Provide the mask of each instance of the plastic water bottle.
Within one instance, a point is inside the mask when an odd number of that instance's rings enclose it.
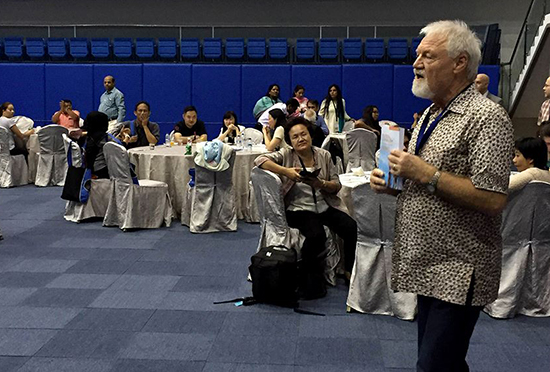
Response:
[[[167,133],[165,136],[165,145],[166,147],[170,147],[170,135]]]
[[[189,137],[188,136],[186,147],[185,155],[192,155],[192,139]]]
[[[247,138],[246,142],[247,148],[248,151],[252,151],[253,145],[252,139],[251,138]]]

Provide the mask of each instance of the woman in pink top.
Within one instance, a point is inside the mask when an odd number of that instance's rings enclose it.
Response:
[[[79,111],[72,109],[72,101],[65,99],[60,101],[60,110],[55,113],[52,117],[52,122],[60,125],[70,130],[73,129],[79,129],[80,114]]]
[[[299,105],[300,113],[304,113],[307,109],[307,104],[308,100],[309,99],[304,96],[305,90],[304,86],[300,85],[296,85],[294,89],[294,98],[299,102],[300,106]]]

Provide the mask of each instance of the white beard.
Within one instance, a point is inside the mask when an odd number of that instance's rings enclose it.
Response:
[[[430,90],[426,77],[422,79],[415,79],[413,80],[412,89],[412,93],[416,96],[420,98],[431,99],[434,97],[434,93]]]

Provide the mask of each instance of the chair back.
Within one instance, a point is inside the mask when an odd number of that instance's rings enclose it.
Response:
[[[263,133],[258,130],[254,128],[245,128],[243,132],[245,138],[250,138],[255,146],[262,143],[263,141]]]
[[[362,167],[364,171],[372,171],[375,167],[375,155],[377,148],[377,137],[375,133],[366,129],[359,128],[351,131],[346,134],[346,138],[349,150],[347,167],[346,171],[349,172],[351,168]]]
[[[0,127],[0,155],[8,155],[10,154],[9,147],[9,136],[11,135],[6,128],[2,127]]]
[[[61,134],[64,141],[68,162],[69,160],[69,155],[71,160],[67,165],[77,167],[82,167],[83,163],[82,164],[83,156],[83,152],[80,146],[74,141],[69,138],[66,134]]]
[[[266,234],[271,235],[267,237],[270,241],[275,237],[280,236],[282,241],[285,237],[289,227],[286,218],[285,208],[282,190],[282,182],[280,178],[272,172],[257,167],[253,167],[250,178],[253,186],[259,213],[262,230],[266,230]]]
[[[43,154],[65,154],[65,143],[62,136],[63,134],[68,135],[69,132],[68,129],[60,125],[55,124],[51,124],[44,127],[38,132],[38,138],[40,145],[40,152]]]
[[[130,163],[128,154],[126,149],[122,146],[114,142],[107,142],[103,147],[103,151],[111,179],[121,179],[127,181],[128,183],[132,183],[132,178],[130,170]]]

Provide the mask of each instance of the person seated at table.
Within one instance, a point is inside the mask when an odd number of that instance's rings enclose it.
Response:
[[[288,148],[290,147],[285,140],[285,133],[284,126],[286,123],[286,117],[285,113],[281,110],[276,108],[277,109],[272,109],[267,113],[268,117],[268,126],[263,126],[262,130],[264,138],[264,142],[267,150],[272,152],[281,148]]]
[[[279,97],[280,93],[280,88],[278,84],[271,84],[268,88],[266,95],[259,99],[256,103],[253,109],[253,116],[257,121],[263,113],[272,106],[277,103],[282,103]]]
[[[312,99],[307,101],[307,110],[312,109],[315,113],[315,124],[319,127],[320,127],[324,134],[327,135],[329,134],[329,130],[323,117],[317,114],[319,110],[319,103],[316,99]]]
[[[343,202],[337,195],[341,185],[329,152],[313,146],[306,119],[298,117],[291,120],[287,125],[286,139],[293,148],[284,148],[277,152],[260,155],[255,161],[256,166],[274,172],[281,177],[288,225],[298,229],[306,238],[301,250],[302,260],[299,288],[305,298],[322,298],[326,293],[324,270],[327,251],[325,247],[326,241],[324,226],[328,227],[344,240],[346,277],[349,278],[354,262],[357,237],[357,224],[347,213]]]
[[[528,137],[515,140],[515,154],[513,162],[519,173],[510,176],[509,191],[511,192],[520,190],[524,187],[531,181],[542,181],[550,183],[550,173],[546,165],[548,156],[545,142],[540,138]]]
[[[147,146],[150,144],[157,144],[160,136],[159,124],[150,121],[151,112],[149,103],[145,101],[141,101],[136,104],[134,114],[137,118],[133,121],[127,121],[120,124],[121,129],[117,137],[122,141],[123,145],[127,148],[131,148],[143,146]]]
[[[545,143],[547,147],[548,156],[547,167],[550,168],[550,121],[544,121],[543,123],[542,121],[538,134],[539,137],[542,138]]]
[[[329,87],[327,95],[321,104],[318,114],[323,117],[329,129],[330,133],[338,133],[342,132],[345,122],[353,119],[347,114],[345,106],[345,100],[343,99],[341,90],[339,86],[334,84]]]
[[[379,122],[379,110],[375,105],[370,105],[364,108],[362,118],[355,122],[355,128],[361,128],[370,130],[375,132],[379,137],[381,132],[381,128]]]
[[[26,143],[27,138],[34,133],[34,129],[30,129],[22,133],[17,126],[14,119],[14,115],[15,111],[14,106],[11,102],[4,102],[0,107],[1,111],[0,122],[0,126],[6,129],[8,133],[9,144],[8,144],[10,155],[16,155],[23,154],[27,160],[28,151],[25,146],[21,147],[16,146],[15,136],[20,139],[23,144],[27,144]]]
[[[92,178],[97,178],[108,179],[109,175],[106,161],[103,152],[103,147],[109,140],[107,133],[109,125],[109,119],[106,114],[98,111],[93,111],[86,116],[84,125],[87,129],[86,143],[85,146],[85,156],[87,168],[92,170]]]
[[[190,138],[193,143],[207,141],[207,134],[204,122],[197,119],[197,109],[191,105],[184,108],[183,115],[182,114],[183,120],[175,124],[174,129],[174,137],[177,143],[186,143]]]
[[[67,99],[62,99],[59,104],[61,109],[54,113],[51,119],[53,123],[61,125],[69,130],[69,136],[73,138],[78,138],[82,135],[82,131],[80,129],[80,112],[77,110],[73,110],[71,101]]]
[[[299,112],[303,114],[307,109],[307,104],[308,100],[309,99],[304,96],[305,90],[304,86],[300,85],[296,85],[293,92],[294,94],[293,98],[295,98],[299,103]]]
[[[233,144],[235,142],[235,138],[241,134],[238,123],[237,117],[234,111],[228,111],[223,115],[223,120],[222,127],[220,131],[220,134],[217,139],[221,141]]]
[[[321,147],[326,137],[324,132],[317,124],[317,116],[316,112],[312,109],[308,109],[303,115],[303,116],[308,122],[310,124],[308,128],[310,132],[312,138],[312,142],[313,146]]]
[[[286,103],[278,103],[274,105],[261,115],[255,128],[261,131],[263,130],[262,126],[268,126],[268,115],[271,110],[278,109],[284,112],[288,120],[289,119],[300,115],[299,110],[298,112],[299,105],[298,101],[294,98],[290,98]]]

